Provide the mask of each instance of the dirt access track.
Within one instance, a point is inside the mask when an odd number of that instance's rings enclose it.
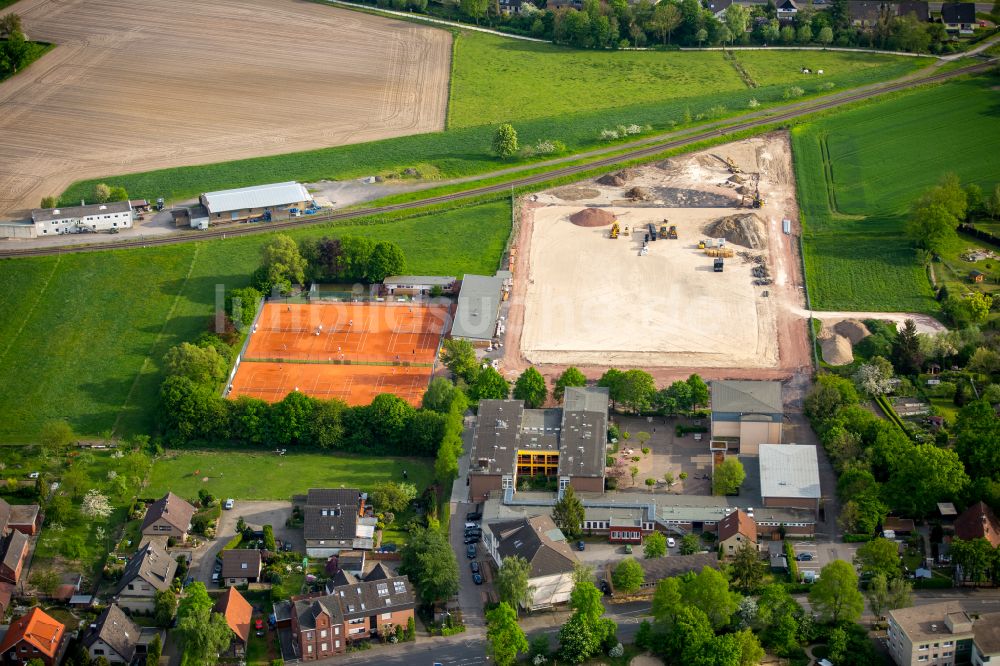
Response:
[[[532,363],[551,378],[572,364],[594,378],[608,367],[639,367],[650,371],[659,382],[698,372],[707,378],[786,378],[812,366],[806,321],[800,314],[804,301],[797,237],[799,230],[790,148],[787,134],[777,132],[630,170],[620,182],[592,180],[540,193],[523,202],[504,366],[510,376]],[[762,256],[772,283],[755,285],[754,266],[737,255],[726,259],[723,273],[713,272],[713,258],[697,247],[699,240],[711,238],[706,229],[721,217],[756,213],[765,246],[754,250],[727,242],[728,249]],[[581,227],[572,223],[569,216],[591,205],[612,212],[632,233],[609,239],[610,227]],[[646,256],[640,253],[648,223],[677,225],[679,238],[650,241]],[[765,204],[757,210],[742,205],[742,185],[758,183]],[[744,172],[735,183],[724,158],[730,157]],[[791,236],[782,232],[782,219],[791,220]],[[630,200],[628,193],[638,186],[644,197]]]
[[[293,152],[444,129],[450,70],[450,33],[301,0],[228,0],[207,3],[196,0],[22,0],[10,9],[19,12],[30,39],[52,42],[58,46],[23,72],[0,85],[0,218],[21,216],[44,196],[60,194],[73,181],[100,176]]]

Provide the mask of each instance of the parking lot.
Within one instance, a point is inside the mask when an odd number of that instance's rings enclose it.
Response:
[[[469,558],[467,554],[469,544],[464,543],[466,515],[475,510],[476,504],[461,502],[453,505],[449,535],[450,541],[459,564],[460,584],[458,599],[462,612],[465,625],[470,628],[484,626],[483,608],[492,589],[492,573],[490,556],[485,552],[481,540],[474,544],[476,551],[476,558]],[[471,562],[476,562],[483,580],[482,584],[474,584]]]

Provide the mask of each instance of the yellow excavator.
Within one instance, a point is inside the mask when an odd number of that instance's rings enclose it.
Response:
[[[616,220],[612,225],[610,232],[610,239],[617,239],[619,235],[620,229],[619,223]]]
[[[733,158],[726,156],[726,163],[731,173],[738,174],[742,173],[740,167],[731,159]]]

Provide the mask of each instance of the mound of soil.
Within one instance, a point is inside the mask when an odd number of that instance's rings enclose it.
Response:
[[[849,319],[837,323],[833,328],[836,333],[848,339],[852,345],[856,344],[871,334],[863,322],[855,319]]]
[[[854,361],[853,351],[851,343],[846,337],[836,334],[831,334],[827,331],[823,331],[829,335],[820,338],[820,342],[823,360],[827,363],[835,366],[846,365]]]
[[[648,189],[644,187],[637,186],[631,188],[624,193],[626,197],[634,201],[650,201],[654,199],[652,192]]]
[[[767,245],[766,225],[755,213],[747,213],[724,217],[712,223],[707,227],[706,232],[713,238],[724,238],[730,243],[753,249],[765,249]]]
[[[609,226],[614,222],[615,216],[610,212],[605,210],[593,208],[586,208],[570,216],[570,221],[577,226],[586,227],[592,227]]]
[[[610,186],[622,186],[639,175],[637,171],[633,169],[624,169],[614,173],[604,175],[596,180],[597,183]]]
[[[599,196],[600,192],[595,189],[569,186],[552,190],[552,195],[566,201],[576,201]]]
[[[745,178],[744,178],[738,174],[733,174],[728,180],[728,182],[739,184],[745,183]]]

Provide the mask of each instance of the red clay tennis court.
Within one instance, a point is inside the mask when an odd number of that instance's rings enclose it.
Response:
[[[266,303],[255,325],[228,392],[230,398],[246,395],[272,402],[279,401],[294,389],[320,399],[338,398],[352,405],[368,404],[379,393],[394,394],[417,406],[430,380],[439,342],[450,320],[449,307],[391,303],[341,303],[299,304]]]
[[[407,304],[333,303],[312,305],[269,303],[264,306],[243,358],[265,360],[289,359],[317,361],[388,362],[433,363],[439,341],[449,319],[448,307]]]
[[[296,390],[316,398],[327,400],[335,398],[345,401],[348,405],[367,405],[377,394],[388,393],[396,395],[417,407],[431,379],[432,367],[341,365],[309,363],[245,362],[240,364],[228,396],[234,398],[245,395],[271,402],[281,401],[290,391]]]

